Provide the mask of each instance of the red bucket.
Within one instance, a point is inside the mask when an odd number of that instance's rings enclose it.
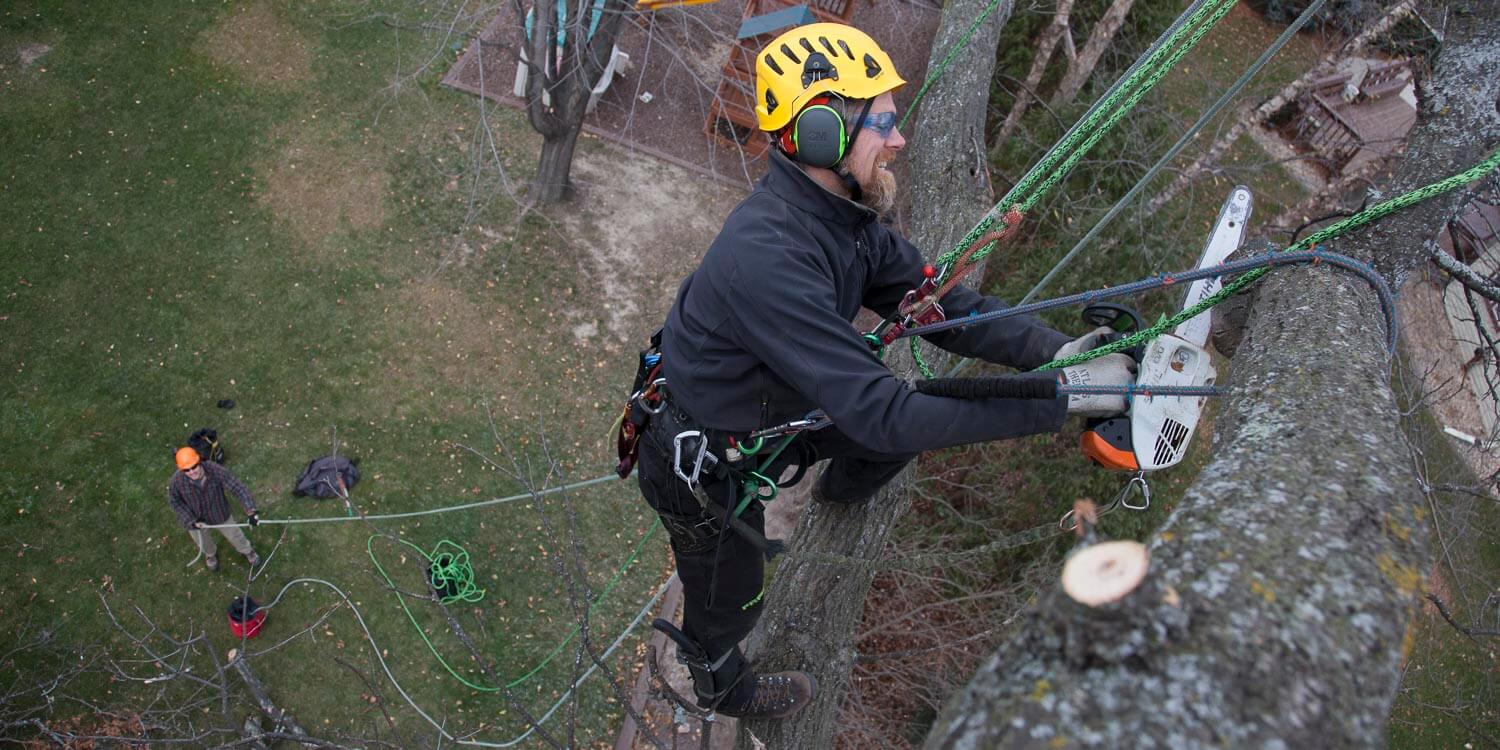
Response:
[[[236,597],[231,603],[228,609],[227,616],[232,634],[237,638],[245,639],[254,637],[259,634],[266,617],[266,612],[258,607],[257,603],[250,597]]]

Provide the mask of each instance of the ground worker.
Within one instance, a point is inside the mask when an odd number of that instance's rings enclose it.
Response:
[[[208,526],[231,523],[232,517],[226,493],[234,495],[248,515],[248,524],[258,526],[259,517],[251,492],[229,470],[216,463],[202,459],[195,448],[184,446],[175,453],[176,470],[169,481],[168,501],[179,522],[189,533],[203,555],[206,567],[211,571],[218,570],[217,549]],[[217,529],[237,551],[245,556],[252,569],[260,564],[260,559],[243,532],[235,526],[222,526]]]
[[[739,482],[728,479],[752,432],[824,411],[834,426],[798,435],[799,449],[786,455],[829,460],[811,493],[815,502],[845,504],[867,501],[921,451],[1058,430],[1068,413],[1108,417],[1126,411],[1124,396],[1076,396],[1039,400],[998,399],[959,400],[917,393],[891,372],[851,323],[862,306],[886,317],[924,278],[923,256],[908,241],[880,221],[896,202],[896,181],[888,166],[904,145],[891,92],[903,83],[887,54],[865,33],[842,24],[820,23],[791,29],[767,45],[757,57],[757,117],[772,141],[768,173],[733,211],[696,270],[682,284],[659,339],[665,399],[639,440],[639,486],[668,529],[686,600],[681,631],[663,622],[691,673],[700,704],[732,716],[788,717],[810,702],[817,684],[803,671],[756,675],[737,646],[760,616],[764,560],[752,534],[727,532]],[[1104,328],[1076,340],[1023,316],[926,337],[945,350],[1024,370],[1095,346]],[[1063,371],[1064,382],[1120,385],[1132,383],[1132,359],[1111,354]],[[940,301],[950,318],[999,309],[1005,304],[958,285]],[[762,506],[756,498],[738,518],[763,535]],[[706,435],[707,452],[694,451],[696,437]]]

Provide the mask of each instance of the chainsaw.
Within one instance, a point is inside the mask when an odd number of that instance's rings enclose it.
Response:
[[[1142,472],[1164,469],[1181,461],[1201,415],[1204,397],[1152,397],[1147,390],[1132,397],[1127,415],[1090,421],[1080,439],[1081,450],[1091,460],[1107,469]],[[1142,346],[1127,352],[1138,361],[1137,382],[1157,386],[1205,386],[1214,384],[1217,373],[1205,348],[1211,331],[1212,312],[1210,308]],[[1196,268],[1219,265],[1242,243],[1254,201],[1248,188],[1236,186],[1224,203]],[[1097,327],[1101,325],[1114,329],[1105,342],[1119,340],[1142,326],[1139,315],[1123,305],[1097,304],[1084,309],[1084,322]],[[1220,277],[1192,281],[1182,307],[1187,309],[1222,288]]]

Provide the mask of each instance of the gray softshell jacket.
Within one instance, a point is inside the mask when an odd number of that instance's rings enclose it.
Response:
[[[960,400],[917,393],[888,369],[850,324],[862,306],[888,317],[906,293],[922,282],[923,257],[912,244],[878,221],[870,209],[827,191],[781,154],[772,152],[769,172],[733,211],[696,271],[684,280],[664,326],[662,345],[670,399],[706,426],[736,435],[799,418],[818,407],[824,410],[843,433],[872,451],[900,454],[1057,430],[1066,416],[1066,396],[1049,400],[986,399]],[[927,340],[951,352],[1028,370],[1047,362],[1070,337],[1049,328],[1030,315],[931,335]],[[958,285],[940,301],[950,319],[1004,308],[1004,303]]]

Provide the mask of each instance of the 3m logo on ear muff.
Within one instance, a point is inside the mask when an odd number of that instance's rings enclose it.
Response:
[[[844,157],[847,140],[846,126],[843,117],[826,103],[827,98],[820,98],[797,115],[790,130],[790,149],[785,149],[788,140],[783,137],[783,148],[798,162],[816,167],[830,168],[838,164]]]

